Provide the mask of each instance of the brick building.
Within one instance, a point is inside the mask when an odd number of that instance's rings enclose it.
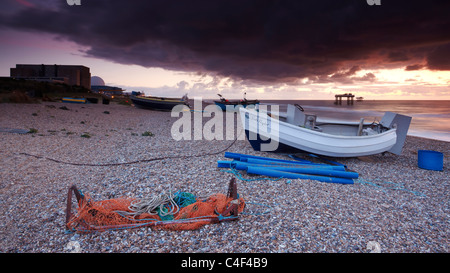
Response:
[[[75,85],[82,86],[88,89],[92,88],[91,87],[91,75],[89,67],[78,65],[48,65],[40,64],[42,65],[28,64],[17,64],[15,68],[10,68],[10,77],[18,79],[27,79],[41,81],[59,82],[63,82],[69,85]]]

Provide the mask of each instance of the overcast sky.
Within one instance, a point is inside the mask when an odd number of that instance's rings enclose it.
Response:
[[[9,76],[9,69],[18,63],[79,64],[90,67],[93,76],[100,76],[108,84],[123,87],[129,90],[142,90],[155,95],[179,96],[187,92],[190,97],[216,98],[218,92],[229,98],[241,98],[244,91],[248,98],[271,99],[334,99],[334,94],[351,92],[369,99],[450,99],[450,1],[380,1],[381,5],[371,5],[365,0],[313,0],[307,1],[255,0],[199,1],[191,0],[169,1],[80,0],[81,5],[69,6],[65,0],[3,0],[0,15],[0,76]]]

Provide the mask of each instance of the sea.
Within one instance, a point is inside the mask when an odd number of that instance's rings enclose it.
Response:
[[[353,104],[347,105],[347,100],[343,97],[342,104],[335,104],[335,100],[261,100],[260,104],[273,105],[279,105],[280,112],[285,112],[287,108],[287,104],[298,104],[303,107],[305,113],[314,114],[321,118],[354,121],[358,121],[363,118],[367,121],[380,121],[385,112],[389,111],[413,117],[407,135],[450,142],[450,100],[444,100],[372,100],[354,101]]]

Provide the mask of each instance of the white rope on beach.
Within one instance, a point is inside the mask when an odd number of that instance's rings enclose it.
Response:
[[[155,195],[151,197],[142,199],[131,203],[131,205],[127,208],[131,211],[115,211],[119,214],[133,216],[133,218],[142,214],[147,213],[152,215],[156,215],[158,214],[163,217],[169,215],[173,215],[179,212],[179,207],[174,200],[174,196],[170,189],[168,194],[163,193],[159,195]],[[167,207],[171,208],[165,211],[164,208],[168,208]]]

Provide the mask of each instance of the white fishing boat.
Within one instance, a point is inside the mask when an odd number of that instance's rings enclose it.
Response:
[[[401,154],[408,129],[411,121],[410,117],[387,111],[380,122],[365,122],[363,118],[358,122],[327,120],[319,119],[314,115],[305,114],[302,108],[292,105],[288,105],[287,112],[277,115],[261,109],[249,108],[240,108],[240,119],[248,139],[254,150],[263,151],[272,151],[286,146],[315,154],[333,157],[357,157],[389,152],[396,154]]]

